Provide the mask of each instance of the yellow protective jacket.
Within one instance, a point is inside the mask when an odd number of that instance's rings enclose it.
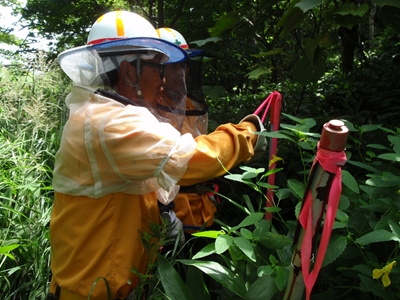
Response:
[[[205,194],[198,195],[197,193],[189,192],[185,192],[183,193],[179,193],[174,200],[175,206],[174,210],[178,218],[182,221],[185,231],[189,233],[195,232],[205,224],[209,226],[213,224],[214,213],[216,212],[216,206],[209,196]],[[191,115],[189,114],[185,116],[181,133],[189,133],[194,137],[204,134],[207,134],[208,124],[208,113],[204,110],[205,106],[200,103],[193,101],[188,96],[186,103],[186,111],[195,111],[199,112],[202,111],[202,114],[198,115]]]
[[[228,124],[222,125],[211,134],[198,136],[195,140],[188,134],[182,135],[169,124],[158,122],[145,107],[125,106],[111,99],[101,96],[86,88],[75,86],[67,97],[66,102],[70,110],[70,115],[63,132],[60,148],[56,155],[53,184],[55,196],[50,227],[50,236],[52,251],[51,267],[53,276],[50,291],[54,293],[56,284],[62,289],[61,300],[87,299],[93,283],[99,278],[107,279],[113,299],[124,299],[137,282],[132,269],[145,274],[149,259],[141,242],[140,232],[148,231],[150,222],[159,223],[159,215],[156,192],[160,188],[167,189],[175,185],[191,185],[223,175],[224,171],[217,158],[229,169],[241,162],[249,159],[254,154],[253,145],[258,137],[250,132],[257,129],[252,123],[244,122],[238,125]],[[97,284],[91,297],[94,300],[107,300],[107,289],[102,279]]]

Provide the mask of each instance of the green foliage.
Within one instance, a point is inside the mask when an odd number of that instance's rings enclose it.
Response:
[[[3,299],[44,299],[48,289],[50,257],[49,235],[48,226],[50,218],[52,199],[51,177],[54,155],[57,150],[63,112],[58,105],[59,97],[64,93],[63,86],[59,83],[60,73],[55,69],[48,71],[49,66],[39,58],[32,62],[32,69],[23,70],[20,66],[0,69],[0,212],[0,291]]]

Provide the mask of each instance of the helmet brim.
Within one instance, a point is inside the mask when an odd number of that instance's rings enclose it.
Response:
[[[168,58],[165,62],[166,64],[182,62],[188,60],[188,55],[185,50],[174,44],[167,41],[156,38],[142,37],[144,38],[139,37],[137,38],[133,38],[121,39],[98,44],[91,45],[90,47],[100,53],[104,55],[110,52],[115,52],[115,49],[122,49],[126,53],[134,53],[144,51],[152,51],[157,52],[163,54]]]
[[[196,57],[204,55],[205,51],[204,50],[196,49],[192,49],[188,48],[190,49],[185,49],[185,50],[188,54],[190,58]]]

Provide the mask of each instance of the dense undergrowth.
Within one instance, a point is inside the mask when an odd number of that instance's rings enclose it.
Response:
[[[333,118],[343,119],[350,130],[346,151],[348,161],[343,169],[343,190],[335,224],[325,261],[311,299],[398,299],[400,295],[400,266],[384,267],[395,261],[399,261],[400,229],[400,125],[397,117],[399,110],[397,95],[400,90],[398,72],[399,60],[391,51],[372,53],[361,69],[363,74],[342,75],[338,69],[325,74],[318,83],[305,87],[289,82],[261,87],[256,91],[207,98],[210,105],[210,129],[223,122],[237,122],[245,115],[252,112],[272,90],[279,90],[283,96],[283,103],[278,155],[282,160],[277,162],[276,179],[276,196],[272,223],[264,220],[265,192],[268,164],[266,155],[251,165],[233,170],[230,177],[233,190],[225,195],[217,210],[216,231],[205,231],[192,237],[184,249],[176,247],[160,256],[152,271],[156,274],[143,283],[141,294],[150,299],[179,299],[179,295],[185,295],[186,299],[279,299],[286,289],[293,248],[291,244],[308,176],[316,151],[322,124]],[[46,63],[39,58],[30,65],[16,65],[0,69],[0,293],[3,299],[44,299],[50,275],[49,223],[53,196],[51,182],[54,158],[67,112],[63,102],[69,88],[57,67]],[[372,278],[375,269],[391,280],[391,285],[384,286],[382,280]]]

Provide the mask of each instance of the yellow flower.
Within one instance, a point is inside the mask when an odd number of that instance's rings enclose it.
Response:
[[[389,275],[392,269],[396,264],[396,261],[394,261],[392,262],[381,269],[374,269],[373,272],[373,279],[380,279],[378,278],[382,277],[382,282],[384,287],[390,286],[391,282],[389,278]]]

